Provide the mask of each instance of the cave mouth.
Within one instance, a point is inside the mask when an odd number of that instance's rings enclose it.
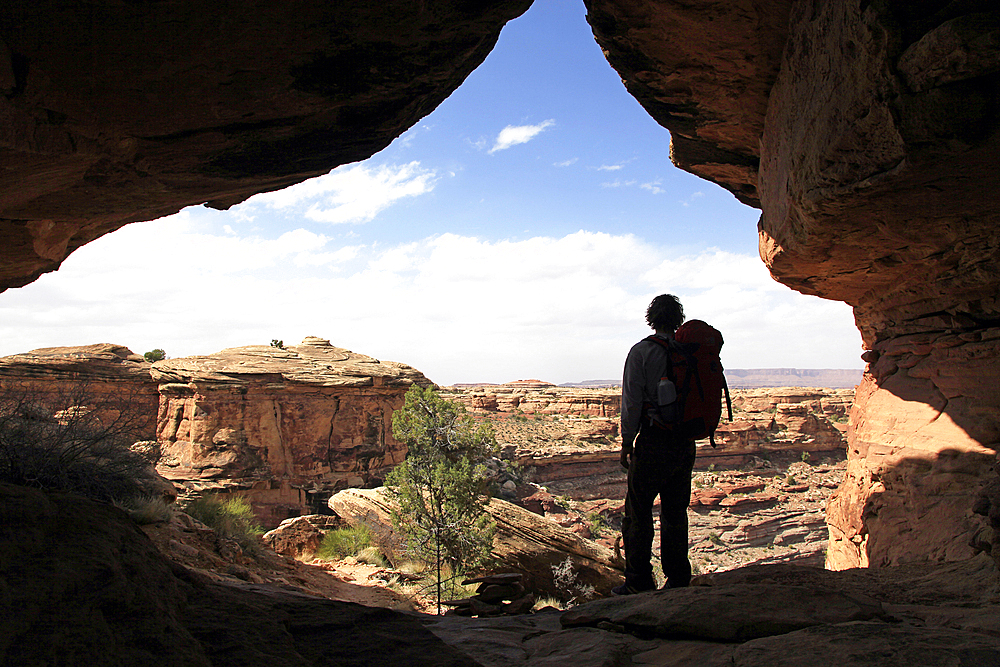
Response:
[[[496,47],[448,99],[374,156],[285,189],[255,196],[224,211],[198,205],[158,220],[133,224],[75,251],[58,271],[0,297],[6,310],[0,355],[41,347],[115,340],[137,351],[163,349],[171,356],[210,353],[223,348],[319,335],[338,345],[421,367],[435,382],[504,381],[537,376],[554,383],[619,377],[624,350],[646,332],[641,316],[651,295],[669,290],[680,295],[690,316],[712,321],[728,335],[722,361],[730,368],[808,367],[861,369],[859,340],[847,306],[803,296],[773,283],[756,255],[758,211],[738,202],[731,194],[670,164],[670,135],[630,95],[594,40],[582,3],[537,3],[503,29]]]

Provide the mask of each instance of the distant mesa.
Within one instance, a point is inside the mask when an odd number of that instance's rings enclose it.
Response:
[[[862,369],[816,369],[773,368],[769,369],[726,369],[725,374],[730,388],[751,388],[799,386],[804,387],[818,387],[834,389],[850,389],[861,383],[863,374]],[[561,387],[590,388],[604,388],[620,386],[620,380],[587,380],[581,382],[560,384]]]

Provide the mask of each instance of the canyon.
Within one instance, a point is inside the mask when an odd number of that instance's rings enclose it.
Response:
[[[705,574],[755,562],[794,562],[823,567],[828,546],[825,506],[843,479],[846,467],[846,434],[854,390],[814,388],[734,389],[732,422],[724,420],[717,432],[715,449],[706,441],[699,442],[689,515],[693,558],[697,568]],[[442,388],[442,395],[466,406],[472,414],[493,424],[503,457],[515,463],[521,472],[521,480],[533,486],[509,492],[507,496],[556,522],[613,548],[619,532],[627,479],[619,463],[620,442],[619,431],[620,390],[558,387],[536,380],[486,386]]]
[[[16,387],[54,401],[89,400],[106,393],[130,399],[133,409],[149,424],[147,439],[157,441],[161,455],[156,469],[187,498],[207,493],[247,496],[262,524],[272,528],[284,519],[321,510],[332,493],[343,488],[378,485],[387,471],[405,458],[406,448],[391,436],[391,415],[412,383],[430,384],[420,372],[404,364],[379,360],[331,345],[327,340],[308,336],[301,345],[284,347],[248,346],[203,356],[162,360],[152,364],[124,347],[112,344],[42,349],[0,359],[0,387]],[[74,387],[83,386],[84,396],[72,396]],[[53,407],[59,411],[72,405],[62,404]]]
[[[22,664],[93,662],[97,647],[116,646],[108,663],[225,664],[260,661],[293,665],[332,659],[331,643],[346,662],[375,651],[398,664],[569,664],[670,664],[669,653],[701,655],[705,664],[826,664],[835,652],[844,664],[912,664],[921,658],[970,664],[997,663],[995,587],[1000,556],[1000,496],[996,458],[1000,440],[1000,173],[1000,13],[989,0],[849,1],[792,0],[662,3],[649,0],[585,0],[589,23],[609,63],[650,116],[671,133],[670,161],[760,209],[759,254],[774,279],[798,291],[850,304],[864,343],[866,368],[850,412],[845,475],[831,502],[828,564],[849,572],[745,571],[676,598],[704,610],[704,624],[683,624],[656,604],[671,594],[613,601],[554,618],[555,627],[523,629],[504,663],[504,630],[481,626],[489,641],[470,639],[469,626],[436,626],[442,640],[403,618],[246,586],[209,584],[170,563],[112,507],[5,486],[3,568],[22,583],[5,599],[4,658]],[[134,221],[150,220],[198,203],[223,208],[374,154],[439,104],[488,56],[503,25],[529,8],[528,0],[469,3],[338,2],[313,5],[256,0],[238,6],[192,2],[142,3],[17,0],[0,5],[0,289],[23,286],[52,270],[80,246]],[[720,616],[719,610],[784,609],[791,600],[789,616],[764,622]],[[59,543],[73,553],[56,567],[36,546]],[[133,361],[124,350],[97,350],[118,372]],[[54,633],[63,626],[76,644]]]

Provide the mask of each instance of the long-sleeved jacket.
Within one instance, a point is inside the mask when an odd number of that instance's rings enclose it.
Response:
[[[625,363],[622,386],[621,417],[621,428],[623,448],[630,448],[639,430],[644,402],[656,404],[657,384],[665,371],[667,363],[667,354],[664,346],[644,339],[631,348]],[[657,333],[656,336],[669,340],[673,336]]]

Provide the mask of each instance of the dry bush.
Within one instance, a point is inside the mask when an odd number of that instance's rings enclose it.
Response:
[[[149,495],[156,476],[154,466],[159,457],[158,448],[136,442],[149,441],[153,434],[156,416],[134,386],[126,385],[111,390],[106,386],[99,390],[86,382],[79,382],[66,389],[42,391],[32,384],[4,382],[0,387],[0,481],[47,490],[67,491],[108,502],[124,502]]]

